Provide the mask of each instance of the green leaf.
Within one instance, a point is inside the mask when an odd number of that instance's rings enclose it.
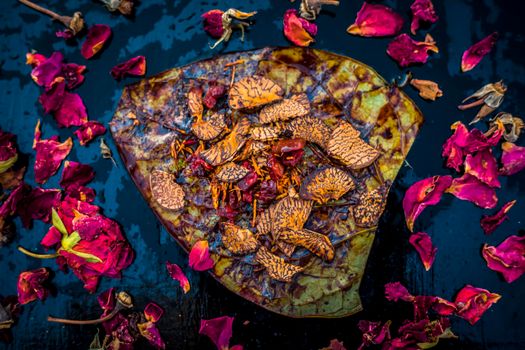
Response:
[[[6,160],[2,161],[0,161],[0,174],[5,172],[11,168],[16,162],[18,159],[18,154],[16,154],[16,155]]]
[[[66,236],[62,238],[61,243],[62,249],[67,250],[65,251],[70,251],[80,242],[81,238],[78,232],[76,231],[69,235],[68,236],[66,232]]]
[[[57,212],[53,207],[52,209],[52,224],[62,235],[62,240],[64,240],[68,235],[67,229],[66,228],[63,222],[59,216]]]

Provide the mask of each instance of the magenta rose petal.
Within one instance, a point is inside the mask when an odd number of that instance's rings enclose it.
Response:
[[[123,79],[126,75],[133,76],[143,76],[146,72],[146,60],[144,56],[137,56],[113,67],[110,72],[111,75],[114,79],[119,80]]]
[[[415,0],[410,7],[412,12],[411,33],[415,34],[420,27],[422,23],[435,23],[439,18],[436,13],[434,6],[431,0]]]
[[[283,19],[283,28],[285,37],[291,42],[295,45],[302,47],[306,47],[314,42],[314,37],[317,33],[317,25],[306,20],[298,16],[297,10],[293,9],[290,9],[285,12]]]
[[[465,161],[465,172],[477,178],[482,182],[493,188],[499,188],[501,187],[500,183],[498,179],[498,167],[497,162],[490,148],[486,148],[473,154],[467,154]]]
[[[442,195],[452,182],[452,176],[434,176],[419,181],[410,186],[406,192],[403,201],[403,207],[406,223],[411,232],[413,230],[414,222],[427,206],[437,205],[441,199]]]
[[[84,146],[90,142],[95,138],[102,135],[106,132],[106,127],[101,123],[97,121],[88,121],[81,125],[74,133],[77,137],[81,146]]]
[[[232,336],[232,329],[234,318],[227,316],[220,317],[208,320],[202,319],[200,325],[199,334],[208,336],[218,349],[219,350],[229,349],[229,343]]]
[[[433,246],[430,236],[424,232],[420,232],[416,233],[413,233],[410,237],[409,241],[411,245],[415,248],[419,255],[424,266],[426,271],[430,270],[435,258],[437,252],[437,248]]]
[[[492,293],[487,290],[481,288],[477,288],[470,285],[465,285],[458,293],[455,300],[455,303],[458,308],[457,315],[466,320],[472,325],[476,323],[489,308],[502,297],[496,293]]]
[[[498,212],[493,215],[484,215],[480,221],[480,224],[486,235],[492,234],[496,229],[500,225],[508,218],[507,214],[508,212],[516,202],[516,199],[505,204]]]
[[[427,34],[425,41],[419,42],[414,40],[408,35],[403,33],[392,40],[387,47],[387,54],[399,64],[399,66],[404,68],[411,65],[418,64],[422,64],[426,63],[429,57],[429,52],[439,52],[439,50],[431,36]]]
[[[498,38],[498,33],[494,32],[480,41],[473,45],[464,52],[462,58],[461,64],[461,68],[462,72],[466,72],[471,70],[480,63],[484,56],[486,56],[493,48]]]
[[[46,182],[52,175],[56,173],[61,163],[68,155],[73,145],[71,138],[69,138],[62,143],[58,141],[58,136],[54,136],[49,139],[42,140],[40,136],[41,135],[40,128],[40,123],[39,121],[35,130],[35,138],[33,147],[36,151],[36,157],[34,166],[35,180],[37,183],[42,184]]]
[[[513,235],[504,240],[498,247],[484,245],[482,252],[483,257],[486,261],[489,268],[497,272],[501,273],[506,282],[511,283],[525,273],[525,236],[517,236]]]
[[[216,9],[207,12],[200,16],[203,20],[204,30],[211,36],[218,39],[223,35],[224,31],[222,20],[223,11]]]
[[[414,300],[414,296],[409,293],[406,287],[405,287],[399,282],[394,282],[390,283],[385,284],[385,296],[387,300],[391,301],[395,301],[401,300],[409,302],[411,302]]]
[[[84,58],[89,59],[96,55],[100,51],[111,36],[111,29],[109,26],[102,24],[95,24],[90,27],[88,31],[86,39],[82,45],[81,49],[81,53]]]
[[[362,6],[357,15],[354,24],[348,27],[347,32],[351,34],[367,37],[379,37],[392,36],[398,34],[401,30],[404,22],[402,17],[391,8],[387,6],[379,4],[373,4],[365,1]]]
[[[192,248],[189,254],[189,266],[193,269],[197,271],[205,271],[211,269],[214,265],[213,259],[211,259],[209,251],[208,241],[202,240],[195,243]]]
[[[57,78],[62,74],[63,60],[64,58],[62,53],[58,52],[54,52],[51,56],[42,61],[41,60],[42,56],[36,61],[31,60],[27,62],[37,62],[31,73],[31,77],[36,84],[43,87],[47,89],[51,87],[57,80]]]
[[[452,194],[459,199],[469,201],[482,208],[491,209],[497,205],[498,200],[494,189],[479,180],[475,177],[467,173],[462,176],[463,177],[453,179],[452,183],[446,192]]]
[[[85,106],[80,96],[75,93],[65,92],[63,95],[62,103],[54,113],[54,117],[59,127],[80,126],[87,122],[87,114]]]
[[[501,158],[502,167],[499,171],[500,175],[508,176],[513,175],[525,169],[525,147],[521,147],[509,142],[505,142],[501,145],[503,152]]]
[[[188,279],[180,267],[176,264],[168,262],[166,262],[166,267],[168,272],[172,279],[178,281],[185,294],[189,292],[190,288],[190,284]]]
[[[47,281],[49,277],[49,270],[46,268],[39,268],[39,269],[28,271],[23,272],[19,275],[17,288],[18,290],[18,302],[23,305],[28,303],[37,299],[43,300],[47,297],[49,293],[47,288],[42,284]]]
[[[78,185],[85,185],[93,180],[95,174],[93,168],[89,165],[76,162],[72,161],[65,161],[61,179],[59,183],[62,188],[67,189],[71,186]]]

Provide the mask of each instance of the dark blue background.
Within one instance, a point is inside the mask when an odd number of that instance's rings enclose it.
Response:
[[[455,120],[470,121],[475,111],[459,112],[456,108],[458,102],[484,84],[502,79],[510,86],[502,109],[519,115],[524,106],[522,95],[525,81],[523,6],[511,0],[434,0],[440,21],[429,29],[441,50],[426,65],[411,69],[417,78],[438,81],[445,95],[433,104],[421,100],[412,88],[406,89],[425,114],[426,122],[408,157],[409,166],[403,167],[390,195],[386,212],[382,218],[361,289],[365,311],[352,317],[330,320],[316,319],[294,320],[273,314],[230,293],[207,274],[193,272],[187,266],[187,257],[159,224],[117,158],[118,168],[99,156],[98,140],[86,147],[80,147],[77,141],[68,159],[93,165],[97,173],[93,186],[97,191],[96,203],[103,208],[105,214],[121,223],[137,255],[135,262],[124,273],[122,280],[103,279],[98,291],[114,286],[132,293],[138,308],[153,299],[167,310],[159,326],[170,349],[214,349],[209,340],[198,335],[199,319],[228,315],[236,316],[232,344],[242,343],[248,349],[318,349],[334,338],[342,339],[349,349],[354,349],[359,340],[356,324],[359,319],[402,320],[411,316],[410,306],[386,302],[383,297],[383,283],[400,280],[415,294],[430,294],[451,298],[465,284],[486,288],[503,296],[474,327],[460,319],[453,319],[453,329],[461,340],[439,346],[445,349],[525,349],[525,276],[509,285],[487,267],[479,252],[483,243],[498,244],[508,236],[520,232],[525,204],[525,173],[502,179],[502,189],[498,191],[500,205],[512,199],[518,200],[507,221],[491,236],[485,237],[478,224],[484,211],[469,203],[446,196],[440,205],[426,210],[415,229],[429,232],[439,251],[431,272],[425,272],[414,250],[408,243],[408,232],[404,225],[400,202],[405,189],[415,181],[436,174],[448,174],[440,156],[442,143],[450,133],[449,127]],[[25,53],[33,49],[47,56],[55,50],[62,51],[68,61],[87,65],[86,81],[78,90],[88,109],[90,118],[107,123],[111,118],[124,84],[134,80],[117,83],[107,74],[113,65],[138,54],[147,56],[148,75],[223,52],[289,44],[282,35],[282,15],[287,8],[299,5],[285,0],[194,1],[141,0],[134,20],[108,13],[97,1],[39,1],[65,15],[81,10],[89,24],[104,23],[113,27],[113,40],[98,57],[86,62],[79,54],[79,45],[68,44],[53,35],[59,25],[11,0],[1,0],[0,5],[0,124],[3,129],[17,134],[21,151],[29,155],[31,169],[35,158],[31,146],[36,119],[43,118],[43,134],[46,139],[57,132],[64,138],[72,134],[72,130],[58,129],[50,116],[45,116],[37,101],[40,90],[29,78],[30,68],[25,65]],[[62,326],[45,322],[48,314],[73,318],[93,318],[101,314],[95,295],[89,295],[72,273],[57,272],[53,280],[58,293],[45,301],[28,304],[14,330],[15,341],[5,349],[86,349],[96,331],[95,327]],[[389,39],[367,39],[347,35],[344,29],[353,22],[362,1],[341,0],[340,7],[327,9],[318,19],[319,31],[314,47],[350,56],[369,64],[388,80],[400,73],[399,67],[384,53]],[[26,257],[15,250],[17,243],[34,250],[48,227],[37,221],[32,230],[22,230],[17,219],[18,234],[15,243],[0,249],[0,295],[16,294],[16,280],[20,271],[45,266],[57,271],[55,261],[41,261]],[[236,32],[229,44],[210,52],[210,38],[202,31],[199,15],[216,7],[257,10],[256,23],[247,34],[244,44]],[[502,34],[493,52],[472,71],[465,74],[458,73],[461,54],[469,45],[496,30]],[[189,276],[193,287],[187,295],[167,276],[164,265],[166,259],[180,264]],[[409,0],[382,2],[393,7],[406,18],[405,31],[409,29]],[[58,185],[56,176],[44,186],[50,188]],[[30,168],[25,179],[33,185],[33,172]],[[105,135],[110,147],[116,152],[110,136]],[[425,33],[420,31],[416,37],[422,40]]]

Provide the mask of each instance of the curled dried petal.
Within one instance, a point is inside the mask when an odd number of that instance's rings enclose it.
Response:
[[[204,30],[211,36],[215,38],[219,38],[223,35],[224,31],[222,17],[224,13],[223,11],[216,9],[207,12],[200,16],[203,18]]]
[[[462,177],[454,179],[446,192],[452,194],[460,199],[469,201],[480,207],[487,209],[495,208],[498,200],[494,189],[481,181],[477,178],[467,173],[462,176]]]
[[[416,31],[420,28],[421,23],[435,23],[439,18],[436,13],[434,6],[431,0],[415,0],[411,6],[411,10],[413,16],[411,24],[411,33],[416,35]]]
[[[81,53],[84,58],[89,59],[96,55],[100,51],[111,36],[111,29],[109,26],[101,24],[95,24],[90,27],[87,35],[86,39],[82,45],[81,49]]]
[[[492,234],[500,224],[508,218],[507,214],[508,212],[517,201],[513,200],[505,204],[498,212],[493,215],[484,215],[480,222],[481,226],[484,231],[486,235]]]
[[[218,350],[222,350],[229,349],[229,343],[232,336],[232,329],[234,318],[227,316],[223,316],[212,319],[206,320],[202,318],[200,325],[199,334],[208,336],[215,345]]]
[[[452,182],[452,176],[435,176],[421,180],[413,184],[406,192],[403,201],[403,208],[407,225],[410,230],[413,230],[414,223],[417,218],[427,206],[431,206],[439,203],[442,195]]]
[[[424,99],[435,101],[439,97],[443,96],[443,92],[439,88],[438,84],[432,81],[428,80],[412,79],[409,83],[419,91],[419,95]]]
[[[425,41],[419,42],[412,39],[406,34],[401,34],[392,40],[387,47],[387,54],[397,62],[402,67],[406,67],[415,64],[422,64],[426,63],[429,57],[429,52],[440,52],[433,39],[429,34],[425,37]]]
[[[491,51],[495,44],[498,38],[498,33],[494,32],[480,41],[473,45],[464,52],[462,58],[461,65],[461,69],[463,73],[472,69],[479,64],[483,57]]]
[[[81,146],[84,146],[90,142],[98,136],[103,135],[106,131],[105,126],[101,123],[97,121],[88,121],[82,124],[74,133],[77,137]]]
[[[158,322],[164,313],[164,310],[158,305],[155,303],[151,302],[146,305],[146,306],[144,310],[144,314],[146,318],[149,322]]]
[[[44,300],[48,294],[48,290],[42,285],[49,277],[49,270],[46,268],[41,268],[29,271],[25,271],[20,274],[18,280],[18,302],[23,305],[28,303],[37,299]]]
[[[111,69],[110,73],[113,78],[117,80],[122,80],[126,75],[133,76],[143,76],[146,72],[146,60],[144,56],[136,56],[122,63],[118,64]]]
[[[393,282],[391,283],[387,283],[385,286],[385,296],[387,300],[392,301],[404,300],[403,301],[411,302],[414,300],[414,296],[410,294],[406,288],[399,282]]]
[[[190,288],[190,284],[188,279],[182,270],[178,265],[174,263],[166,262],[166,267],[169,274],[173,280],[177,280],[179,283],[185,294],[189,292]]]
[[[457,315],[467,320],[471,325],[475,324],[488,309],[502,297],[496,293],[492,293],[487,290],[481,288],[477,288],[470,285],[465,285],[458,293],[456,297],[455,302],[458,308]]]
[[[501,147],[503,151],[501,158],[501,162],[503,166],[499,171],[500,175],[508,176],[513,175],[525,169],[525,147],[518,146],[513,143],[508,142],[504,142]]]
[[[215,264],[213,260],[210,255],[209,250],[208,241],[202,240],[195,243],[192,248],[189,254],[189,264],[191,268],[197,271],[205,271],[211,269]]]
[[[486,148],[482,150],[473,154],[467,154],[465,161],[465,172],[477,178],[482,182],[493,188],[497,188],[501,187],[500,183],[498,179],[498,169],[497,162],[490,148]]]
[[[482,251],[482,255],[486,261],[489,268],[502,274],[506,282],[511,283],[520,277],[525,271],[525,236],[517,236],[513,235],[504,240],[500,245],[496,247],[485,244]]]
[[[63,159],[65,159],[69,153],[73,145],[72,139],[69,138],[61,144],[58,140],[58,136],[54,136],[49,139],[44,140],[40,139],[39,122],[38,124],[35,133],[34,149],[36,150],[36,157],[34,167],[35,181],[40,184],[46,182],[49,177],[56,173]]]
[[[426,271],[430,270],[435,258],[437,252],[437,248],[433,246],[430,236],[424,232],[419,232],[412,234],[409,240],[410,244],[416,249],[422,261]]]
[[[295,45],[304,47],[308,46],[315,41],[313,37],[317,34],[317,26],[313,23],[311,23],[297,15],[297,10],[293,9],[288,9],[285,13],[283,20],[284,32],[285,37]]]
[[[354,35],[369,37],[377,37],[392,36],[398,34],[401,30],[404,22],[402,17],[387,6],[379,4],[373,4],[365,1],[362,6],[357,15],[355,22],[347,28],[347,32]]]

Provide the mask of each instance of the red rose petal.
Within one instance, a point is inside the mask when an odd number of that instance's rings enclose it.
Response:
[[[27,65],[31,65],[33,68],[39,65],[45,61],[48,58],[43,55],[38,53],[27,53],[26,56],[26,63]]]
[[[498,212],[493,215],[484,215],[480,221],[480,224],[486,235],[489,235],[493,233],[499,225],[509,217],[506,215],[508,212],[516,202],[516,199],[505,204]]]
[[[36,151],[36,157],[34,166],[35,180],[37,183],[42,184],[46,182],[58,169],[63,159],[65,159],[69,153],[73,145],[71,138],[68,138],[65,142],[61,143],[58,140],[58,136],[54,136],[49,139],[44,140],[40,139],[40,123],[39,121],[35,130],[35,138],[33,147]]]
[[[61,74],[65,79],[68,89],[73,89],[82,84],[85,78],[82,73],[86,70],[86,66],[73,63],[62,64],[62,70]]]
[[[180,267],[176,264],[168,262],[166,262],[166,267],[171,278],[178,281],[185,294],[189,292],[190,290],[190,284],[188,279]]]
[[[100,51],[111,36],[111,29],[109,26],[102,24],[95,24],[90,27],[88,31],[86,39],[82,45],[81,49],[81,53],[84,58],[89,59],[96,55]]]
[[[189,254],[189,266],[193,269],[197,271],[205,271],[211,269],[214,265],[213,259],[211,259],[209,251],[208,241],[202,240],[195,243],[192,248]]]
[[[143,76],[146,72],[146,60],[144,56],[137,56],[113,67],[110,72],[111,75],[114,79],[119,80],[123,79],[126,75],[133,76]]]
[[[414,296],[410,294],[406,288],[399,282],[395,282],[391,283],[387,283],[385,286],[385,298],[390,301],[395,301],[402,300],[404,301],[411,302],[414,300]]]
[[[206,320],[202,319],[200,325],[199,334],[208,336],[216,346],[218,350],[222,350],[229,349],[229,343],[232,336],[232,327],[234,319],[233,317],[223,316],[214,319]]]
[[[87,114],[86,109],[82,100],[80,96],[75,93],[65,92],[63,95],[62,102],[60,106],[54,113],[54,117],[59,127],[80,126],[87,122]]]
[[[81,146],[84,146],[98,136],[102,135],[106,132],[106,128],[102,123],[95,121],[88,121],[80,126],[74,133],[77,137]]]
[[[455,302],[458,308],[457,315],[468,321],[471,325],[475,324],[488,309],[502,297],[496,293],[492,293],[484,289],[474,287],[470,285],[465,285],[459,292],[456,297]]]
[[[392,36],[397,34],[401,31],[403,24],[403,18],[389,7],[383,5],[364,2],[356,17],[355,22],[347,30],[348,33],[366,37],[375,37]]]
[[[499,188],[501,187],[500,183],[498,179],[498,167],[497,162],[490,148],[486,148],[482,150],[473,154],[467,154],[465,161],[465,172],[477,178],[482,182],[493,188]]]
[[[430,237],[427,233],[423,232],[419,232],[411,235],[409,241],[412,246],[416,249],[422,261],[426,271],[430,270],[431,267],[434,261],[437,250],[433,245]]]
[[[411,6],[411,10],[413,16],[411,24],[411,33],[416,35],[416,31],[420,28],[421,23],[435,23],[439,18],[436,13],[433,4],[431,0],[415,0]]]
[[[69,187],[79,185],[84,185],[92,181],[95,175],[93,168],[89,165],[83,164],[77,162],[71,161],[65,161],[61,179],[59,183],[61,187],[67,190]]]
[[[489,268],[502,274],[506,282],[511,283],[520,277],[525,271],[525,236],[520,237],[513,235],[504,240],[498,247],[484,245],[482,252],[483,257],[486,261]]]
[[[413,229],[414,223],[417,218],[427,206],[431,206],[439,203],[442,195],[452,182],[452,176],[434,176],[419,181],[413,184],[406,192],[403,201],[403,208],[407,225],[411,232]]]
[[[223,35],[224,31],[222,20],[223,11],[216,9],[207,12],[200,16],[203,18],[204,30],[211,36],[215,38],[219,38]]]
[[[47,289],[42,285],[49,277],[49,271],[46,267],[33,270],[23,272],[19,275],[17,289],[18,287],[18,302],[23,305],[28,303],[37,299],[44,300],[49,293]]]
[[[461,69],[463,73],[470,70],[477,66],[484,56],[490,52],[494,46],[498,38],[498,33],[494,32],[480,41],[473,45],[463,53],[461,64]]]
[[[359,329],[362,333],[362,342],[357,350],[362,350],[372,345],[378,345],[383,344],[386,340],[390,340],[390,327],[391,321],[381,322],[376,322],[364,320],[360,320],[357,325]],[[341,348],[343,350],[345,349]]]
[[[210,82],[209,85],[203,100],[204,105],[209,109],[212,109],[216,104],[218,99],[226,94],[227,90],[225,85],[215,82]]]
[[[513,175],[525,169],[525,147],[521,147],[509,142],[505,142],[501,145],[503,152],[501,158],[501,162],[503,166],[499,171],[500,175],[508,176]]]
[[[469,174],[464,174],[462,177],[453,179],[451,186],[445,192],[450,193],[460,199],[469,201],[480,207],[487,209],[495,208],[498,200],[494,189],[485,184],[475,177]]]
[[[57,78],[61,75],[62,71],[63,61],[64,58],[62,53],[58,52],[54,52],[48,59],[42,60],[43,56],[32,56],[27,58],[29,63],[35,65],[30,75],[37,85],[45,87],[47,89],[51,87],[55,83]]]
[[[144,310],[144,314],[146,318],[147,321],[152,322],[158,322],[164,313],[164,311],[158,304],[151,302],[146,305],[146,306]]]
[[[293,9],[290,9],[285,12],[283,19],[284,34],[286,38],[294,44],[298,46],[304,47],[308,46],[315,41],[313,37],[317,34],[317,26],[313,23],[311,23],[297,15],[297,10]]]
[[[439,52],[439,50],[431,36],[427,34],[425,41],[419,42],[412,39],[406,34],[401,34],[392,40],[387,47],[387,54],[397,62],[403,68],[411,65],[420,63],[422,64],[427,62],[429,55],[429,51],[435,52]]]

